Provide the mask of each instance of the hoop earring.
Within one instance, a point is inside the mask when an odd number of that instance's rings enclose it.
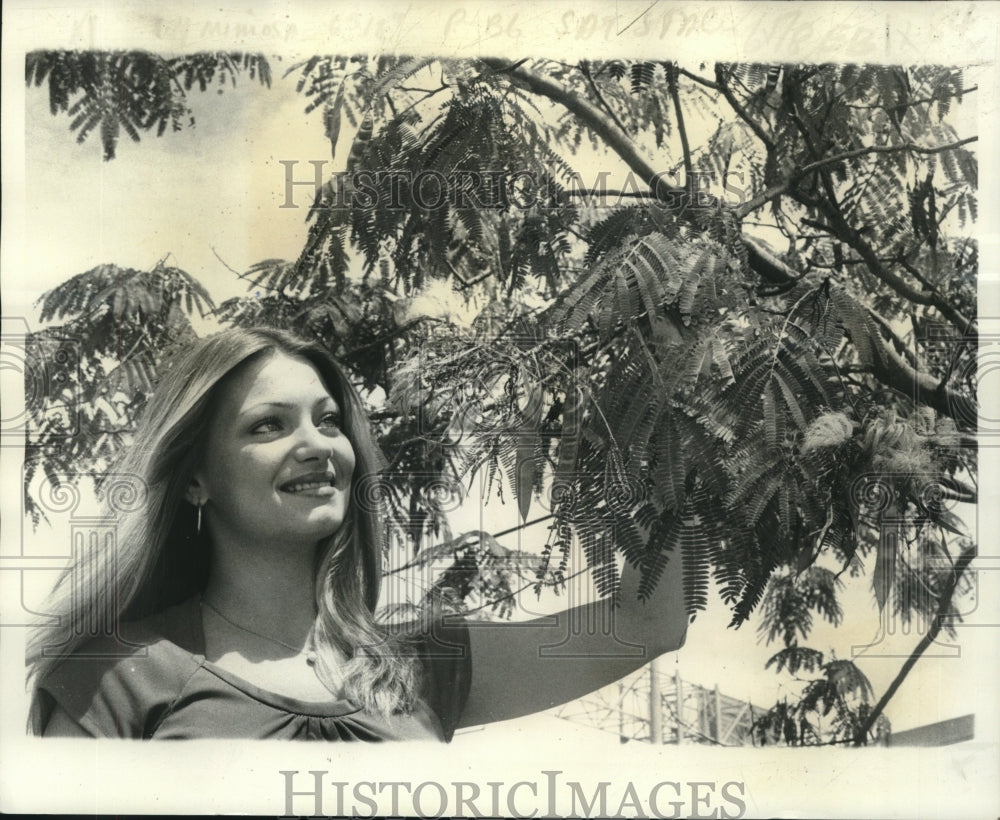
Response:
[[[202,515],[202,510],[203,502],[199,501],[197,505],[197,514],[196,535],[200,536],[201,531]]]

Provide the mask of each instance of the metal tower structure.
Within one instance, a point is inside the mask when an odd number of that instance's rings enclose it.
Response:
[[[637,741],[664,744],[685,744],[692,743],[727,746],[752,745],[751,727],[754,716],[752,704],[721,693],[717,685],[710,689],[682,679],[679,673],[664,676],[655,660],[637,672],[613,685],[566,704],[554,713],[559,717],[619,735],[621,742]]]

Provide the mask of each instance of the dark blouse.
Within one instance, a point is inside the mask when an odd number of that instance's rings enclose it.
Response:
[[[422,693],[411,712],[386,719],[367,713],[351,701],[307,702],[263,690],[206,660],[199,599],[195,597],[149,618],[122,627],[122,641],[112,637],[90,640],[52,671],[40,685],[40,696],[60,705],[83,729],[94,736],[150,739],[255,738],[380,741],[385,740],[451,740],[465,704],[471,678],[468,627],[435,621],[433,628],[414,633],[411,645],[422,665]]]

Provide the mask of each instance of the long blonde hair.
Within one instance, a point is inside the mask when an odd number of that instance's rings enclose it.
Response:
[[[136,482],[144,498],[118,514],[117,538],[112,541],[114,556],[87,557],[69,566],[60,578],[48,603],[47,625],[35,627],[29,639],[27,657],[33,691],[31,729],[40,734],[48,718],[36,688],[49,672],[88,639],[78,624],[99,622],[103,614],[111,612],[115,624],[159,612],[200,592],[208,580],[210,551],[196,532],[196,511],[183,497],[203,451],[223,380],[250,360],[277,350],[313,364],[342,411],[342,428],[354,450],[356,462],[352,478],[352,499],[342,527],[317,546],[315,596],[317,608],[315,631],[319,660],[317,672],[327,686],[335,686],[329,660],[338,652],[350,659],[344,672],[345,694],[368,711],[384,714],[410,709],[417,695],[417,668],[375,618],[382,572],[383,536],[378,506],[369,491],[382,461],[372,438],[361,400],[339,365],[323,348],[286,332],[269,328],[232,328],[202,339],[172,360],[145,409],[132,444],[112,472]],[[60,647],[57,657],[43,651],[44,647]]]

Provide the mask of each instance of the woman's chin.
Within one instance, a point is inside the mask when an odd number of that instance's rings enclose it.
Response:
[[[317,511],[317,515],[311,516],[304,529],[308,530],[309,537],[317,539],[317,540],[333,536],[343,526],[344,518],[343,514],[339,512],[323,511]]]

